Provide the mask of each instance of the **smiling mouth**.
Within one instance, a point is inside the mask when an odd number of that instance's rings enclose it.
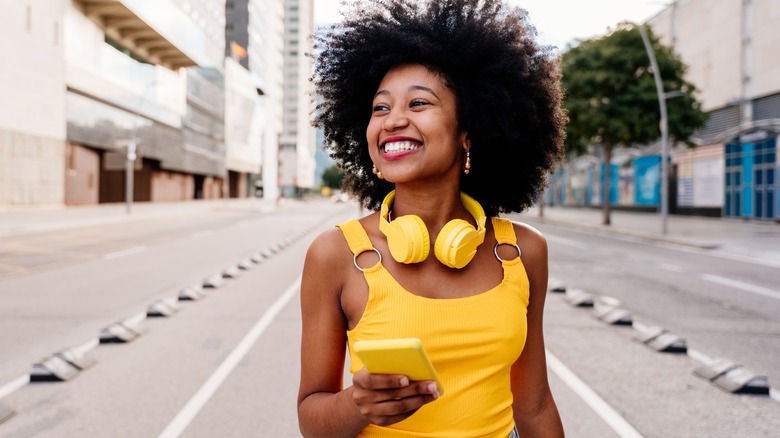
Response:
[[[421,143],[417,142],[409,141],[397,141],[385,143],[382,147],[382,150],[386,153],[391,154],[404,152],[411,151],[415,150],[421,147]]]

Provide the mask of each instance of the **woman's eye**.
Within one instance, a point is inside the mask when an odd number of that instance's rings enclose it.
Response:
[[[387,105],[383,104],[377,104],[373,106],[372,111],[374,112],[385,111],[389,109],[389,108]]]
[[[428,104],[428,102],[421,100],[415,100],[410,103],[410,107],[416,107],[426,105]]]

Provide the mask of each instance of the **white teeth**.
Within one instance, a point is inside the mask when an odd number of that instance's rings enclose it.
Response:
[[[403,151],[407,151],[416,149],[420,146],[417,143],[409,141],[400,141],[396,142],[387,143],[383,146],[386,153],[394,153]]]

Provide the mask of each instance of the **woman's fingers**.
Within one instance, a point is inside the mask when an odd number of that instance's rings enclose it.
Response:
[[[428,381],[410,381],[406,376],[395,375],[370,374],[364,369],[354,375],[353,380],[353,401],[358,407],[361,413],[373,423],[379,425],[388,425],[396,423],[410,416],[425,404],[435,400],[439,396],[434,382]]]

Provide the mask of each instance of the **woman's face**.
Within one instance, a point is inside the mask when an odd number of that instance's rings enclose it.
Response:
[[[387,180],[394,183],[422,182],[428,179],[439,183],[442,177],[451,176],[458,179],[463,163],[462,155],[467,134],[459,129],[456,114],[456,101],[454,93],[448,88],[440,75],[418,64],[396,66],[388,71],[378,88],[373,100],[371,117],[366,132],[371,159]]]

